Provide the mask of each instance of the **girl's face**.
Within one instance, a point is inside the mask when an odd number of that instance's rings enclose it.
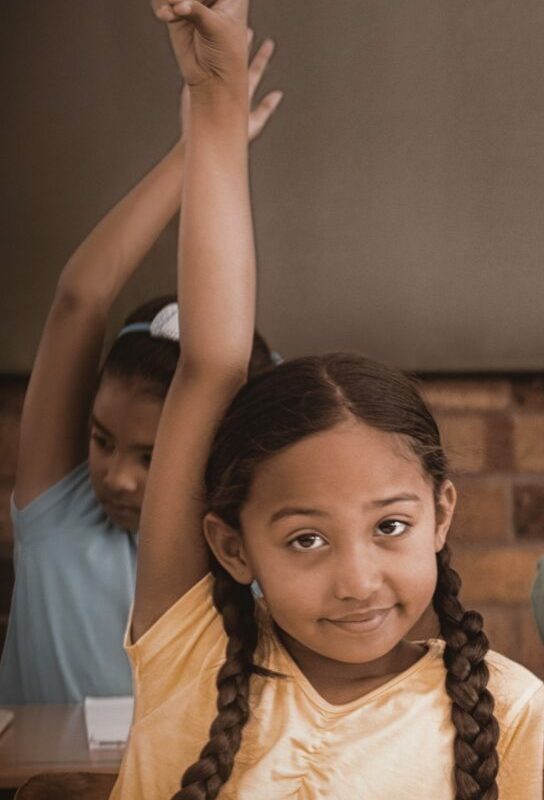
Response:
[[[455,490],[450,482],[445,483],[437,506],[429,477],[424,475],[420,462],[400,436],[376,430],[358,421],[347,421],[325,432],[308,437],[262,463],[256,470],[249,497],[241,513],[242,537],[237,534],[238,552],[224,525],[210,515],[206,526],[210,543],[223,564],[240,583],[257,578],[273,619],[289,640],[324,657],[352,664],[377,660],[394,649],[416,623],[430,603],[436,584],[436,552],[443,547],[455,502]]]
[[[94,402],[91,418],[89,457],[90,476],[94,492],[112,522],[123,529],[137,531],[151,456],[163,402],[151,394],[143,391],[141,384],[106,375],[102,380]]]

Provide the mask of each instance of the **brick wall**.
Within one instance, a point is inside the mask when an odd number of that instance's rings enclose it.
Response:
[[[483,378],[459,377],[451,378],[427,376],[421,379],[424,392],[438,419],[460,496],[458,509],[450,537],[456,567],[463,578],[463,602],[482,611],[493,648],[522,663],[544,678],[544,645],[540,642],[530,609],[530,593],[538,558],[544,555],[544,376],[489,377]],[[13,576],[11,562],[11,535],[8,510],[9,495],[13,481],[20,413],[26,382],[23,378],[0,377],[0,646],[6,622]],[[417,634],[426,635],[436,631],[432,614],[427,614],[418,626]]]
[[[539,639],[530,604],[530,595],[538,559],[544,555],[544,377],[519,375],[511,377],[459,378],[422,377],[423,391],[437,418],[459,496],[458,506],[450,536],[454,565],[463,579],[462,599],[466,607],[473,607],[482,612],[492,647],[526,666],[544,679],[544,646]]]

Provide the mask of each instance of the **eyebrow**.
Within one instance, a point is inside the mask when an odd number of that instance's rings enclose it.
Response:
[[[388,498],[372,501],[369,505],[372,507],[384,507],[393,504],[397,502],[407,502],[422,503],[421,499],[418,495],[411,493],[402,493]]]
[[[104,425],[99,421],[95,414],[91,414],[91,424],[98,428],[102,433],[112,439],[115,439],[114,434]],[[141,451],[147,451],[151,452],[153,449],[153,444],[143,444],[139,444],[131,445],[131,449]]]
[[[327,512],[318,509],[292,506],[282,508],[273,513],[270,518],[269,525],[289,516],[311,516],[326,517],[330,516]],[[388,506],[398,502],[406,502],[421,503],[422,501],[418,495],[410,493],[403,493],[390,497],[372,501],[367,505],[371,508],[380,508]]]

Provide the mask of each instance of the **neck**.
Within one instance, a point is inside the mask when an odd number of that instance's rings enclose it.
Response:
[[[276,627],[277,634],[294,661],[317,692],[329,702],[339,704],[349,702],[377,688],[412,666],[425,654],[426,649],[424,645],[402,640],[390,651],[378,659],[362,663],[346,663],[329,658],[309,649],[280,629]]]

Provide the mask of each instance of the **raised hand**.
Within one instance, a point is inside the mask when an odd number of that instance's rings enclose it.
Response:
[[[185,83],[190,87],[221,83],[231,86],[233,81],[247,80],[247,22],[248,0],[218,0],[210,7],[199,0],[152,0],[152,6],[158,19],[169,24],[169,31],[173,49]]]
[[[259,85],[264,73],[273,54],[275,46],[271,39],[266,39],[261,45],[250,63],[248,76],[249,106],[248,138],[250,142],[260,134],[266,125],[281,101],[283,96],[283,92],[276,90],[269,93],[252,109],[254,93]],[[250,32],[249,39],[251,45],[252,32]]]
[[[281,101],[283,97],[283,92],[275,90],[269,93],[252,109],[254,95],[267,68],[275,48],[274,40],[266,39],[261,45],[249,65],[248,82],[249,108],[248,133],[248,141],[253,141],[263,130]],[[182,135],[186,131],[189,117],[190,101],[190,95],[188,86],[184,86],[181,99],[181,123]],[[248,47],[250,47],[253,39],[253,31],[248,29]]]

